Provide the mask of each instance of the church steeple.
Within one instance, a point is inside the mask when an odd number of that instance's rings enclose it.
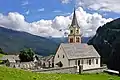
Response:
[[[70,34],[68,36],[68,42],[71,43],[81,43],[81,39],[80,28],[78,24],[76,15],[75,8],[74,10],[72,22],[69,28],[70,32]]]
[[[79,27],[76,16],[75,7],[74,9],[73,17],[71,25],[73,27]]]

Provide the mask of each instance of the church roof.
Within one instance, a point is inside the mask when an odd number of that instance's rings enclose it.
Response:
[[[79,27],[77,20],[76,13],[75,12],[75,8],[74,10],[73,17],[71,25],[73,27]]]
[[[100,57],[100,56],[93,46],[91,45],[86,44],[84,43],[85,44],[77,43],[61,43],[61,45],[60,45],[65,53],[68,59],[72,59],[85,58],[96,57]]]

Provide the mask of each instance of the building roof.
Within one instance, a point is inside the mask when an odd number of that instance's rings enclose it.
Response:
[[[16,62],[15,59],[6,59],[10,62],[14,62],[15,63]]]
[[[43,58],[45,60],[43,61],[48,61],[52,58],[54,58],[54,55],[49,55],[51,56],[47,56]]]
[[[77,43],[61,43],[61,45],[60,45],[65,53],[68,59],[72,59],[83,58],[98,57],[100,57],[100,56],[93,46],[91,45],[86,44],[84,43],[85,44]]]
[[[17,55],[5,55],[1,58],[0,59],[1,60],[10,60],[8,59],[20,60],[19,56]]]
[[[73,17],[71,25],[73,27],[79,27],[77,20],[76,13],[75,12],[75,8],[74,10]]]

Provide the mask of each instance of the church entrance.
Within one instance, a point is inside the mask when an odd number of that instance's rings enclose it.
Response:
[[[55,64],[59,67],[63,67],[63,65],[61,61]]]

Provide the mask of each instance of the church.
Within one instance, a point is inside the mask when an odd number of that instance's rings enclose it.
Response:
[[[83,70],[98,68],[100,68],[100,56],[93,46],[91,45],[89,45],[85,43],[81,43],[81,35],[82,37],[80,30],[80,28],[78,24],[76,15],[75,10],[74,10],[72,22],[69,28],[70,32],[68,36],[68,43],[61,43],[58,49],[57,50],[56,54],[54,58],[54,67],[70,67],[77,66],[81,65],[83,68]]]

